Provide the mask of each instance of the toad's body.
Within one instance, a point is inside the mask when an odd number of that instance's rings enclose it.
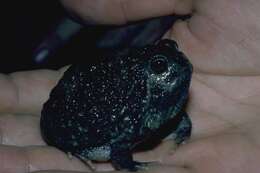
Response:
[[[172,120],[178,121],[172,128],[177,144],[183,141],[190,135],[191,129],[191,124],[187,114],[183,111],[183,107],[187,99],[192,69],[191,65],[182,53],[178,51],[177,46],[173,41],[167,40],[163,40],[156,45],[152,45],[129,53],[127,55],[89,65],[84,64],[76,65],[72,65],[65,73],[63,77],[52,91],[49,99],[44,105],[42,112],[41,127],[44,138],[49,145],[55,146],[66,152],[84,159],[97,160],[111,160],[114,166],[118,169],[136,170],[138,163],[133,161],[132,156],[132,150],[136,145],[154,135],[163,125]]]

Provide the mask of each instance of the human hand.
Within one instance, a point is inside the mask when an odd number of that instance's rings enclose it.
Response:
[[[226,173],[259,172],[260,146],[259,124],[260,120],[260,110],[258,107],[260,103],[259,93],[260,89],[260,63],[259,59],[260,51],[257,46],[260,42],[259,36],[260,28],[258,7],[260,6],[260,2],[256,1],[234,1],[220,0],[216,1],[206,0],[193,1],[193,7],[192,18],[187,21],[178,21],[164,37],[176,40],[181,48],[191,60],[195,70],[191,88],[190,101],[188,107],[188,111],[192,119],[193,125],[193,133],[190,142],[186,145],[181,146],[175,153],[164,158],[161,162],[182,169],[174,172],[206,173],[207,172],[215,173],[219,172]]]
[[[180,47],[188,56],[194,65],[195,72],[193,76],[188,111],[193,123],[193,131],[191,139],[187,144],[181,146],[173,153],[172,148],[172,141],[166,141],[152,151],[134,155],[139,160],[159,161],[157,165],[152,165],[148,172],[166,172],[187,173],[221,172],[225,173],[258,172],[259,168],[260,152],[259,117],[260,111],[258,107],[260,103],[259,95],[260,87],[259,56],[259,49],[255,46],[259,44],[259,14],[258,10],[260,4],[257,0],[247,1],[229,1],[221,0],[217,1],[203,0],[193,1],[193,16],[189,21],[177,22],[164,37],[174,39],[179,43]],[[87,167],[75,158],[71,160],[63,153],[53,148],[45,146],[40,136],[38,124],[41,105],[47,98],[50,90],[61,76],[61,72],[42,71],[29,73],[19,73],[10,77],[2,76],[0,109],[2,113],[0,124],[2,144],[0,149],[2,164],[0,168],[0,172],[7,172],[4,166],[9,165],[12,169],[8,172],[24,172],[44,170],[65,170],[88,171]],[[126,20],[113,20],[113,15],[107,23],[117,23],[165,14],[169,14],[174,10],[177,14],[181,10],[167,4],[160,7],[167,8],[153,11],[153,7],[144,11],[143,15],[130,11]],[[112,170],[110,166],[102,164],[96,167],[100,171],[106,169]],[[143,0],[138,2],[148,3],[153,6],[158,6],[150,1]],[[191,9],[191,4],[186,4],[182,9]],[[181,2],[192,2],[187,0]],[[102,1],[92,1],[101,3]],[[165,1],[157,1],[161,3]]]
[[[135,159],[143,161],[156,161],[159,163],[149,167],[149,172],[170,172],[175,171],[176,173],[213,172],[220,172],[227,173],[236,171],[237,173],[246,171],[251,172],[258,172],[259,148],[259,111],[257,107],[260,103],[258,98],[253,95],[259,89],[260,79],[258,76],[250,77],[211,75],[196,73],[193,78],[191,90],[191,98],[188,106],[188,110],[193,122],[193,132],[191,140],[185,145],[180,146],[174,153],[172,141],[165,141],[155,149],[144,153],[139,153],[135,154]],[[66,154],[52,147],[46,146],[40,135],[39,124],[41,106],[46,100],[51,89],[61,77],[63,70],[59,71],[54,71],[44,70],[28,72],[20,72],[12,74],[8,76],[1,75],[0,78],[1,89],[0,94],[0,137],[1,141],[0,150],[0,172],[17,173],[39,172],[44,173],[76,173],[80,171],[89,171],[88,167],[75,158],[70,159]],[[109,170],[113,170],[110,164],[96,164],[97,171]],[[228,89],[235,86],[231,91]]]
[[[77,15],[83,20],[104,24],[122,24],[133,21],[154,17],[173,14],[192,14],[191,20],[176,23],[169,32],[166,37],[177,40],[180,46],[191,59],[196,71],[208,73],[213,73],[233,75],[256,75],[260,73],[259,63],[260,64],[258,47],[260,40],[259,28],[260,24],[259,20],[260,16],[258,11],[260,4],[257,0],[244,1],[242,0],[233,1],[221,0],[216,1],[206,0],[117,0],[60,0],[68,10]]]
[[[260,5],[259,1],[231,1],[221,0],[217,1],[203,0],[193,1],[193,16],[189,21],[178,21],[164,37],[176,40],[179,44],[180,48],[184,51],[193,63],[195,71],[193,78],[191,89],[191,98],[188,107],[188,111],[192,119],[193,125],[193,131],[192,138],[188,144],[182,146],[173,154],[163,159],[162,163],[167,163],[175,167],[182,168],[179,172],[203,173],[209,172],[213,173],[218,172],[227,173],[258,172],[260,167],[258,163],[260,158],[260,137],[259,133],[260,111],[258,107],[260,103],[259,93],[260,89],[260,73],[259,69],[260,63],[259,59],[260,51],[257,46],[260,42],[259,36],[260,28],[259,18],[260,14],[257,9]]]
[[[39,70],[23,72],[18,72],[7,75],[0,74],[0,84],[1,88],[0,93],[0,173],[70,173],[91,172],[88,166],[75,157],[72,157],[53,147],[47,146],[42,137],[40,131],[40,114],[43,104],[48,98],[50,91],[56,84],[63,74],[67,67],[57,71],[49,70]],[[111,164],[108,163],[98,164],[93,163],[97,172],[112,170],[114,170]]]
[[[260,25],[259,21],[260,15],[258,11],[260,4],[257,0],[246,1],[240,0],[234,1],[220,0],[216,1],[206,0],[199,0],[195,1],[189,0],[182,1],[176,0],[163,0],[115,1],[104,1],[100,0],[96,1],[86,0],[77,1],[73,0],[61,0],[66,5],[70,5],[70,9],[73,10],[84,19],[102,23],[122,24],[131,21],[163,15],[174,14],[183,14],[192,13],[192,18],[186,21],[180,21],[175,24],[164,37],[176,40],[179,45],[181,50],[189,57],[193,64],[195,72],[193,76],[190,101],[188,106],[188,110],[193,122],[193,132],[192,137],[188,144],[180,147],[171,157],[161,158],[161,163],[168,163],[170,172],[176,169],[181,172],[258,172],[259,168],[257,162],[260,158],[259,147],[260,140],[258,123],[260,122],[258,105],[260,105],[259,93],[260,89],[260,49],[257,48],[260,43]],[[97,3],[100,8],[93,8]],[[103,16],[111,16],[109,20]],[[167,168],[165,164],[161,170]]]

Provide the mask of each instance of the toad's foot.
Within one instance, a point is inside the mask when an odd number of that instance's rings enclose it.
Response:
[[[127,162],[123,163],[121,162],[119,166],[119,163],[114,163],[116,162],[112,161],[113,164],[117,170],[119,170],[126,169],[126,170],[134,172],[140,170],[148,170],[148,166],[153,163],[151,162],[141,162],[133,161],[130,163],[131,162],[125,163]]]
[[[125,152],[124,152],[114,151],[116,152],[112,152],[111,159],[112,163],[115,168],[115,169],[120,170],[125,170],[123,169],[134,172],[140,170],[146,170],[148,169],[148,165],[152,163],[153,162],[140,162],[134,161],[132,155],[129,151]]]

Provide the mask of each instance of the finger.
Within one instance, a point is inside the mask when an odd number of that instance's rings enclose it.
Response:
[[[25,152],[21,148],[15,147],[9,147],[1,145],[0,146],[0,172],[17,173],[23,173],[28,172],[28,159],[26,156]]]
[[[188,57],[192,57],[191,55],[195,56],[194,55],[195,53],[196,57],[198,55],[204,53],[208,50],[205,46],[203,41],[198,38],[196,34],[192,32],[192,28],[190,26],[190,20],[182,21],[183,20],[179,20],[177,21],[176,21],[173,27],[169,32],[171,33],[169,34],[170,33],[165,34],[172,39],[176,40],[180,48],[181,49],[186,53]]]
[[[190,173],[190,172],[187,168],[177,167],[166,165],[153,165],[148,167],[143,170],[142,169],[137,172],[141,172],[158,173],[162,173],[160,172],[167,173]],[[60,171],[39,171],[35,172],[31,172],[34,173],[80,173],[82,172]],[[130,173],[130,172],[125,170],[122,170],[118,171],[106,171],[106,173]],[[102,173],[98,171],[96,172],[95,170],[95,173]]]
[[[194,168],[196,164],[203,164],[203,162],[208,163],[209,163],[209,159],[220,154],[220,153],[217,152],[218,147],[220,147],[220,144],[223,139],[221,141],[221,137],[215,136],[214,137],[210,137],[196,140],[189,142],[178,147],[176,151],[172,153],[169,153],[168,156],[164,157],[162,161],[162,163],[173,165],[181,166],[185,167]],[[217,143],[220,142],[219,144]]]
[[[0,142],[1,144],[10,145],[22,146],[35,145],[45,145],[45,143],[42,139],[41,137],[40,126],[40,116],[20,115],[18,116],[10,114],[0,115]]]
[[[17,173],[24,173],[45,170],[81,171],[89,172],[88,168],[85,164],[74,157],[70,158],[64,153],[56,149],[49,147],[20,147],[8,146],[0,145],[0,172]]]
[[[147,170],[143,171],[139,171],[137,172],[141,172],[158,173],[162,173],[160,172],[169,173],[167,172],[172,173],[189,173],[191,172],[186,169],[187,168],[182,168],[170,166],[161,166],[163,167],[153,168],[148,168]],[[76,172],[72,171],[74,172],[68,171],[37,171],[35,172],[30,172],[33,173],[84,173],[82,172]],[[106,171],[106,173],[130,173],[127,171]],[[98,173],[100,172],[96,172],[94,173]]]
[[[77,171],[65,171],[51,170],[47,170],[43,171],[34,171],[29,173],[87,173],[85,172],[79,171],[81,172]]]
[[[215,55],[211,51],[214,46],[214,42],[216,38],[213,38],[211,33],[215,31],[214,30],[208,29],[204,29],[205,32],[202,32],[204,35],[201,34],[200,25],[205,24],[198,20],[198,18],[196,14],[194,14],[190,20],[181,21],[181,20],[175,22],[172,28],[169,32],[165,34],[165,38],[167,38],[175,40],[178,44],[181,50],[190,58],[192,64],[193,64],[195,72],[202,72],[201,67],[205,65],[205,61],[207,66],[209,66],[213,64],[214,68],[217,67],[216,63],[212,63],[213,59],[208,57],[212,57]],[[210,59],[210,62],[206,61]]]
[[[20,147],[8,146],[0,145],[0,172],[16,173],[39,172],[51,173],[74,172],[74,173],[79,172],[90,172],[89,168],[85,164],[74,157],[70,158],[64,153],[51,147]],[[166,172],[187,173],[190,171],[186,168],[166,165],[153,164],[148,166],[145,170],[141,170],[140,172],[146,172],[148,171],[152,173],[163,172],[168,173]],[[126,171],[119,171],[122,172],[128,172]],[[49,169],[51,171],[45,171]],[[113,171],[109,171],[112,173]]]
[[[192,0],[108,0],[110,1],[104,0],[61,0],[62,3],[71,11],[75,13],[83,19],[87,21],[93,21],[98,23],[107,24],[123,24],[129,22],[153,17],[157,17],[165,15],[175,14],[186,14],[191,12],[192,4]]]
[[[61,77],[65,68],[57,71],[51,70],[39,70],[13,73],[8,75],[0,74],[0,84],[1,88],[0,93],[0,112],[3,113],[7,112],[10,113],[22,113],[39,114],[43,103],[47,100],[50,91]]]
[[[85,173],[87,172],[77,171],[66,171],[52,170],[47,170],[43,171],[34,171],[29,173]]]

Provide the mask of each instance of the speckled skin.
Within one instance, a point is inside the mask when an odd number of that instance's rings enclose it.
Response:
[[[192,66],[182,53],[178,50],[177,45],[174,41],[168,40],[163,40],[155,45],[150,45],[143,48],[131,51],[120,57],[114,57],[95,64],[84,64],[72,65],[64,74],[62,78],[51,92],[49,100],[45,103],[42,110],[41,125],[42,134],[47,143],[82,159],[99,160],[110,160],[116,169],[127,169],[131,171],[136,171],[140,163],[133,161],[132,154],[133,148],[138,144],[156,135],[165,124],[172,122],[171,129],[176,143],[180,143],[190,136],[191,130],[191,123],[189,118],[183,109],[188,97],[188,93],[192,71]]]

